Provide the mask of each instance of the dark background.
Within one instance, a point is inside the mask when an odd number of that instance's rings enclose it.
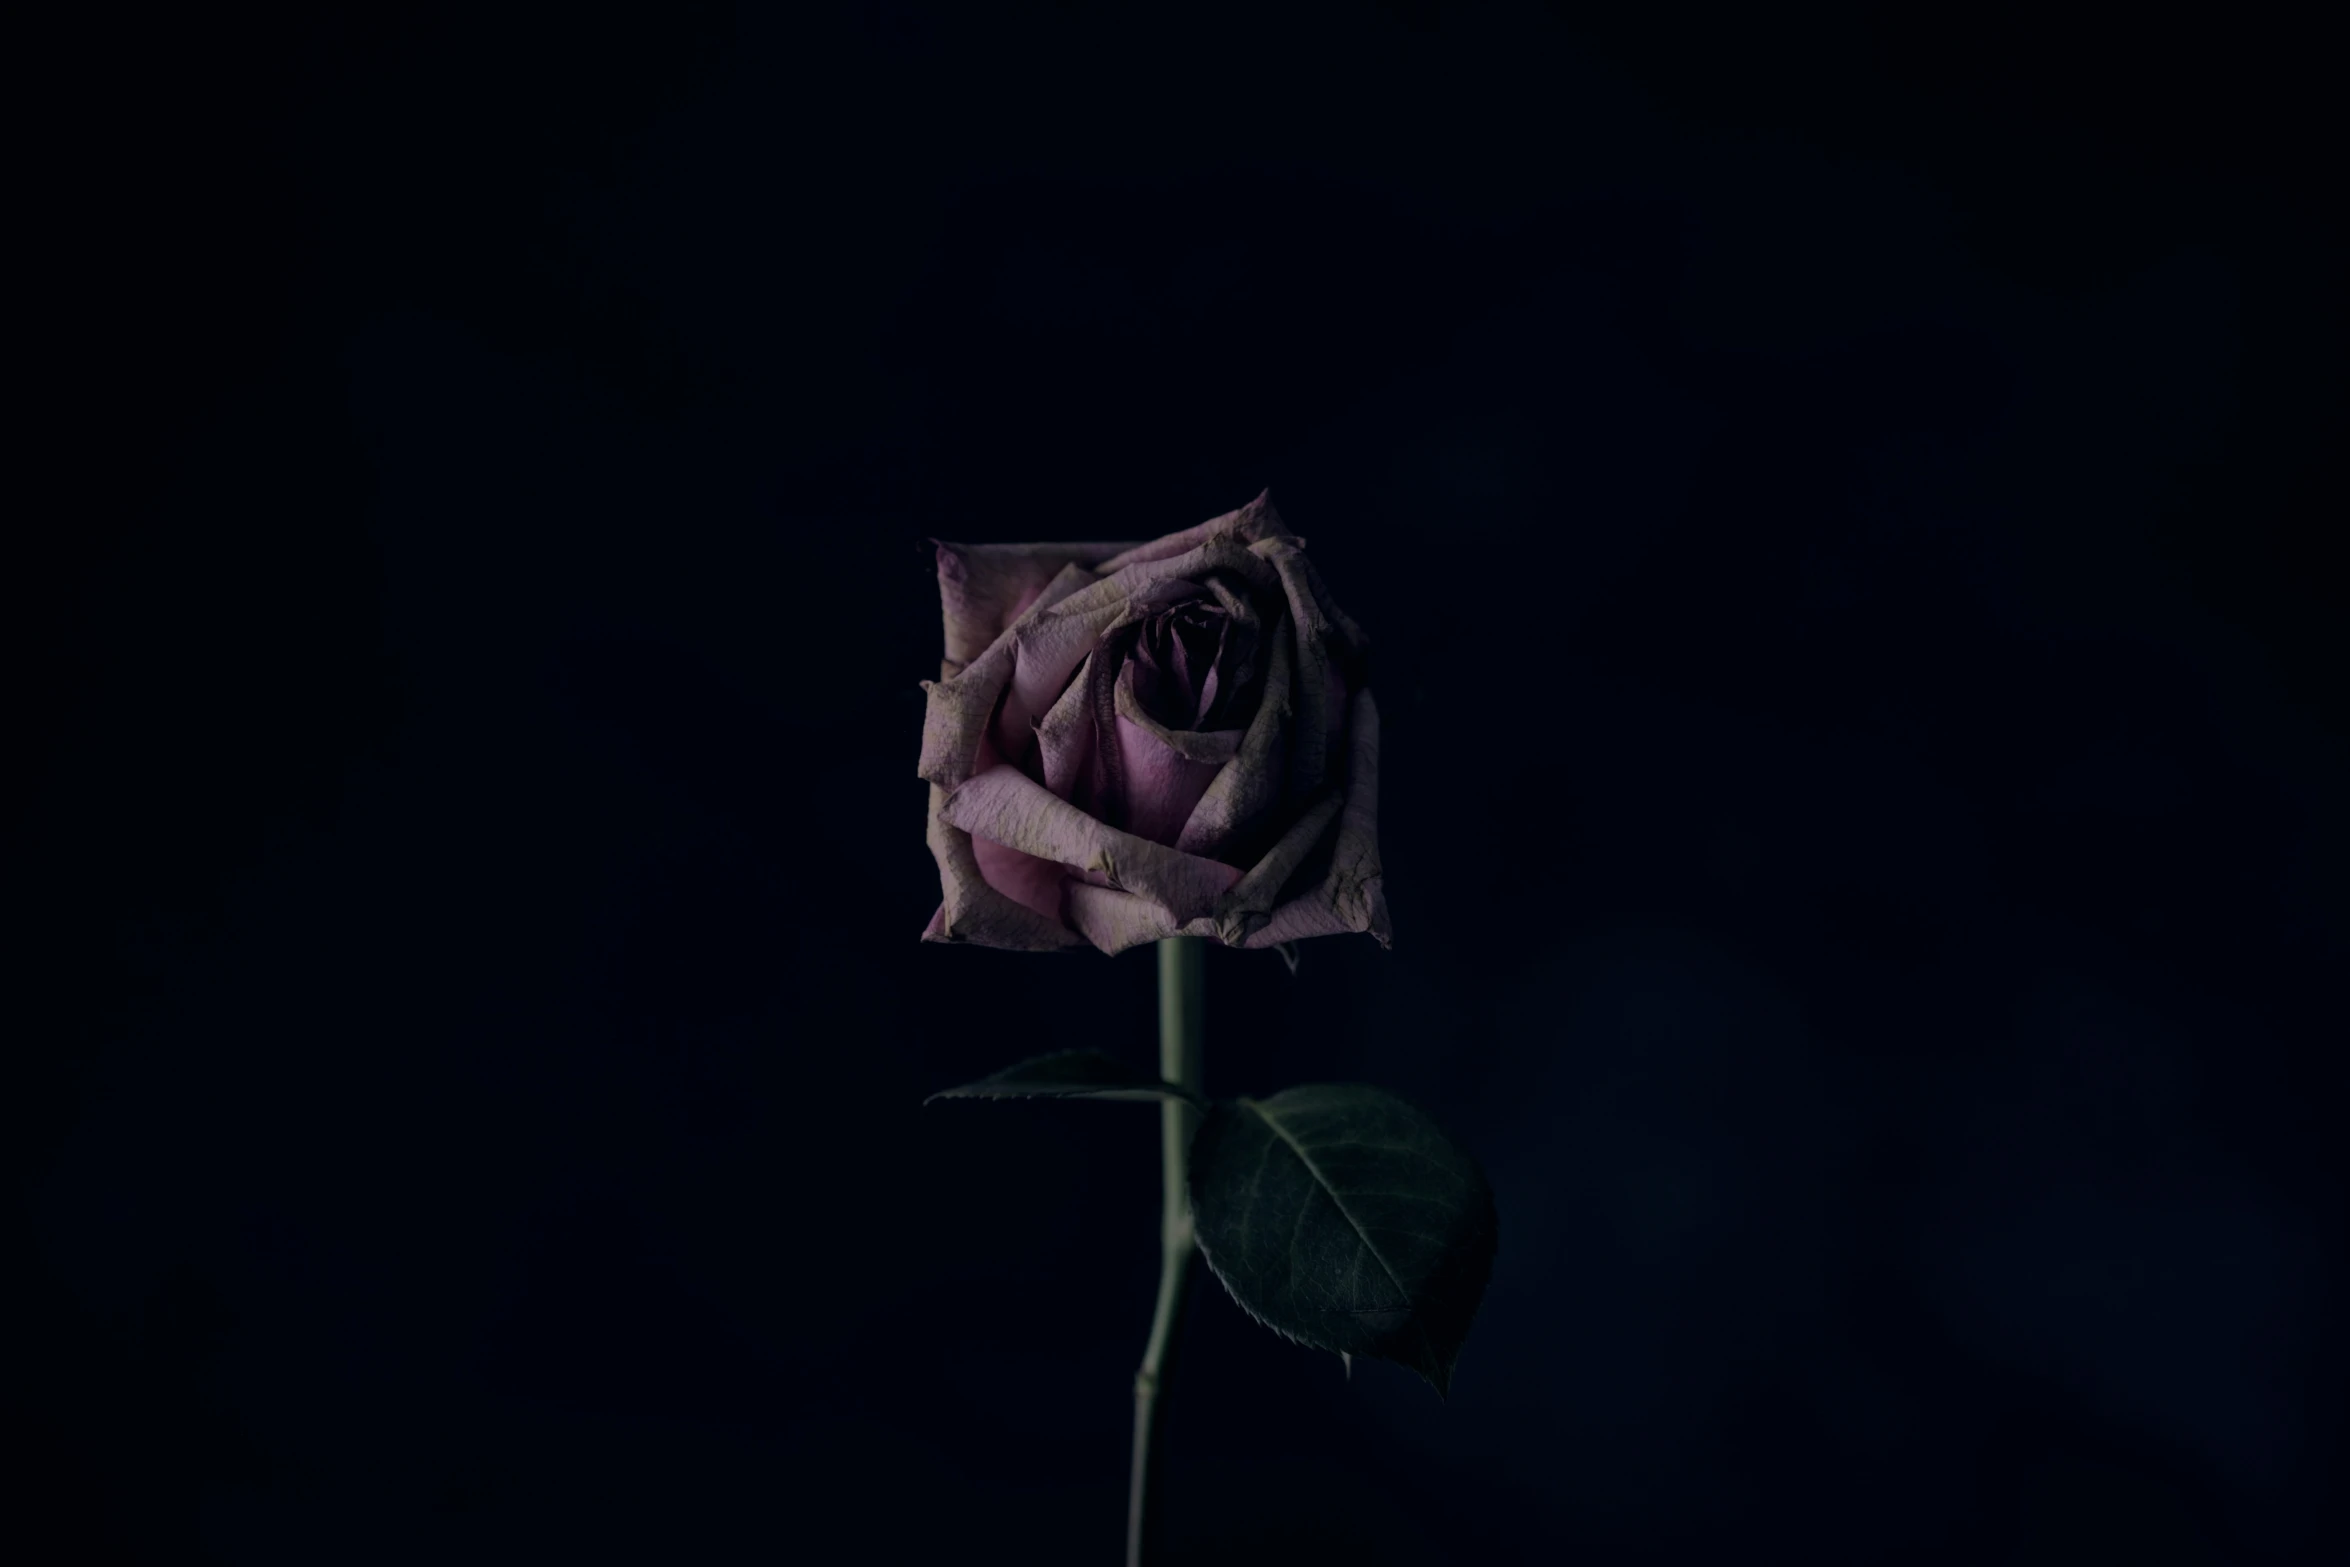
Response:
[[[1037,957],[918,944],[937,895],[913,764],[939,609],[920,539],[1151,538],[1271,491],[1377,649],[1392,953],[1356,938],[1209,959],[1211,1090],[1360,1077],[1421,1100],[1486,1160],[1504,1215],[1499,1267],[1447,1405],[1406,1374],[1282,1343],[1202,1283],[1167,1438],[1175,1561],[2294,1562],[2343,1548],[2324,1455],[2342,1439],[2347,758],[2340,522],[2342,246],[2315,38],[2238,10],[2222,23],[1979,4],[1960,11],[1410,4],[724,7],[438,6],[94,13],[27,36],[18,67],[56,100],[19,146],[20,370],[40,402],[5,592],[9,1248],[18,1534],[56,1562],[1113,1561],[1121,1536],[1130,1390],[1155,1278],[1156,1115],[1133,1105],[932,1105],[922,1095],[1044,1048],[1152,1049],[1152,955]]]

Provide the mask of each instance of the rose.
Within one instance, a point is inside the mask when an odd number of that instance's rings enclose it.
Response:
[[[1253,949],[1352,930],[1390,941],[1377,841],[1378,716],[1368,687],[1367,638],[1333,602],[1297,538],[1263,495],[1242,508],[1146,544],[935,545],[946,636],[941,680],[929,682],[919,775],[929,782],[929,842],[941,872],[943,899],[923,938],[1034,951],[1090,944],[1106,953],[1180,934]]]
[[[929,837],[945,894],[924,938],[1029,950],[1158,944],[1160,1049],[1156,1071],[1097,1048],[1053,1050],[929,1098],[1159,1100],[1164,1184],[1158,1299],[1134,1389],[1126,1561],[1141,1562],[1152,1538],[1161,1392],[1195,1254],[1251,1316],[1300,1344],[1406,1364],[1444,1395],[1491,1270],[1498,1227],[1490,1184],[1423,1110],[1366,1084],[1301,1084],[1263,1098],[1209,1100],[1202,1082],[1204,939],[1253,949],[1352,929],[1390,941],[1377,842],[1378,727],[1363,632],[1335,606],[1297,538],[1262,495],[1245,507],[1148,544],[957,545],[933,540],[946,627],[942,678],[929,682],[919,773],[929,784]]]

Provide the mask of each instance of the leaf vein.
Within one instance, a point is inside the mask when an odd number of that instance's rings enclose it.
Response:
[[[1327,1195],[1340,1214],[1355,1231],[1363,1249],[1369,1251],[1389,1279],[1407,1312],[1412,1311],[1413,1296],[1370,1238],[1361,1222],[1355,1218],[1307,1149],[1256,1101],[1243,1101],[1291,1150]],[[1288,1256],[1293,1286],[1296,1266],[1295,1232],[1294,1227]],[[1300,1204],[1300,1220],[1309,1208],[1311,1204]]]

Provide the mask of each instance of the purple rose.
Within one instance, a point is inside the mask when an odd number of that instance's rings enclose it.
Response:
[[[1367,638],[1331,600],[1297,538],[1263,495],[1240,509],[1147,544],[936,545],[945,627],[943,678],[922,684],[929,697],[918,774],[930,783],[929,835],[945,895],[923,938],[1034,951],[1089,943],[1107,954],[1179,933],[1252,949],[1352,930],[1390,941],[1377,843],[1378,718],[1367,682]]]

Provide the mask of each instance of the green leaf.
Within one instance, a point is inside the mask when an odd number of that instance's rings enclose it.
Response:
[[[1478,1165],[1415,1106],[1363,1084],[1318,1084],[1293,1087],[1263,1100],[1218,1101],[1209,1111],[1189,1151],[1196,1238],[1211,1269],[1250,1316],[1297,1342],[1352,1358],[1363,1354],[1406,1365],[1446,1396],[1457,1357],[1490,1277],[1499,1227],[1492,1192]]]
[[[1098,1050],[1081,1049],[1052,1053],[1025,1060],[982,1079],[929,1095],[923,1103],[942,1098],[1086,1098],[1112,1100],[1181,1100],[1204,1110],[1207,1101],[1200,1096]]]

